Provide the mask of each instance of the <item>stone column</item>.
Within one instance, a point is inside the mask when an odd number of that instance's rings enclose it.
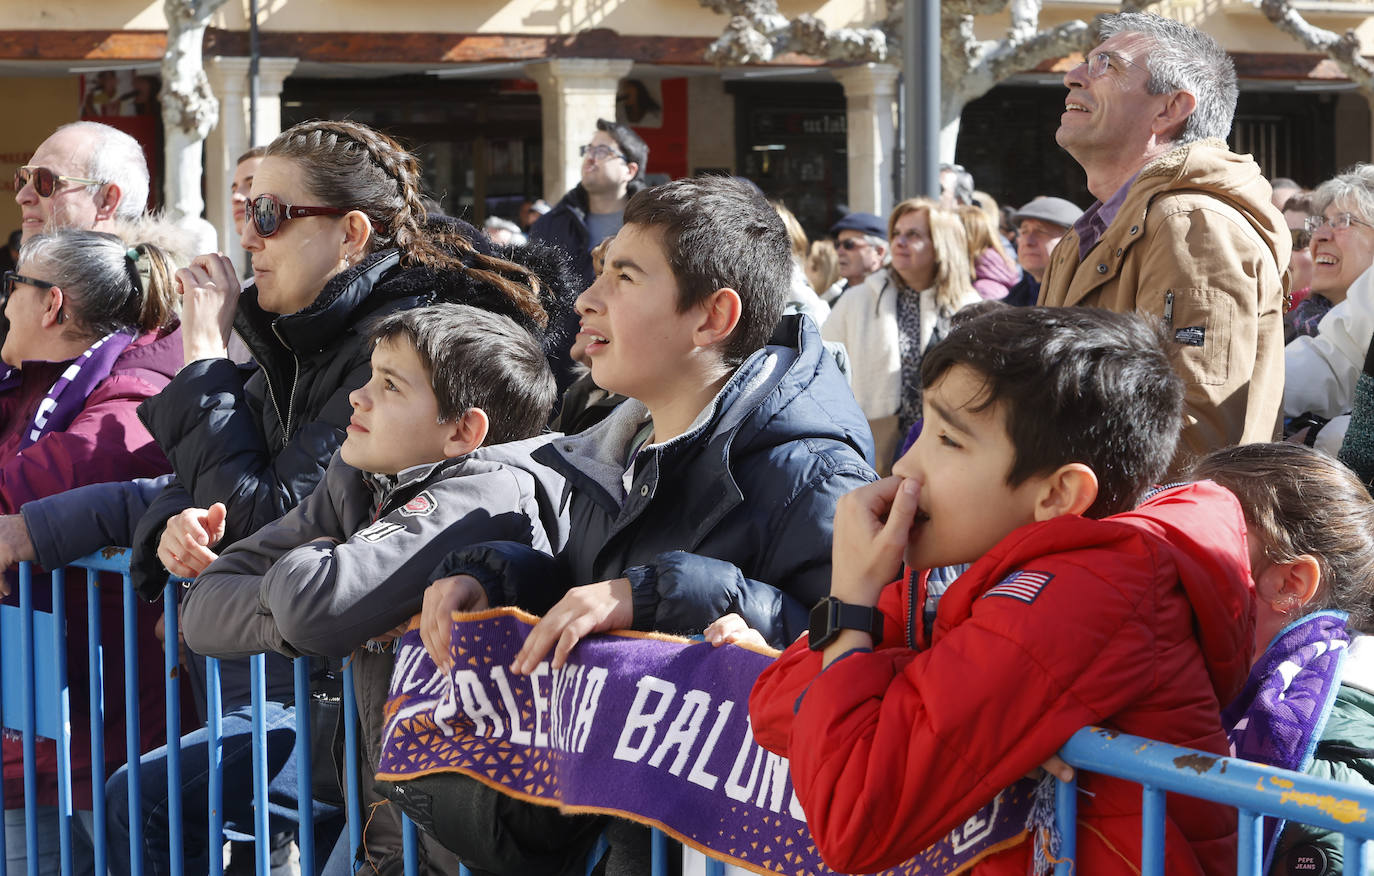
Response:
[[[577,148],[587,143],[595,131],[597,118],[615,119],[615,97],[619,80],[629,74],[633,62],[628,60],[592,59],[556,59],[525,65],[526,74],[536,81],[542,102],[543,164],[543,195],[552,205],[580,181],[581,158]]]
[[[852,210],[870,212],[885,218],[894,206],[894,186],[896,131],[897,68],[887,64],[865,63],[850,67],[834,69],[832,73],[844,89],[847,102],[848,202]]]
[[[284,81],[295,69],[297,58],[259,58],[259,95],[256,131],[249,137],[249,57],[212,57],[206,61],[206,72],[213,90],[220,102],[219,125],[207,136],[205,162],[206,216],[218,231],[221,250],[243,268],[246,261],[233,227],[230,188],[238,156],[255,145],[267,145],[281,130],[280,97]]]

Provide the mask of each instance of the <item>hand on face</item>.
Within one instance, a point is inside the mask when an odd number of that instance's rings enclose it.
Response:
[[[852,491],[841,498],[837,504],[834,521],[831,595],[845,602],[870,606],[875,605],[883,588],[897,577],[917,513],[921,487],[915,479],[891,476]]]
[[[583,638],[594,633],[627,628],[633,623],[632,589],[628,579],[620,578],[572,588],[533,628],[512,664],[512,670],[517,674],[530,674],[546,656],[550,648],[554,648],[552,667],[557,670],[563,666],[572,648]]]
[[[183,511],[169,519],[161,538],[157,553],[158,558],[172,575],[187,579],[193,579],[218,557],[209,549],[224,537],[226,509],[222,503],[215,503],[208,509],[191,508]]]
[[[241,287],[235,273],[232,261],[222,254],[215,253],[197,256],[188,267],[177,271],[175,278],[182,301],[181,315],[184,357],[187,364],[202,359],[227,357],[227,347],[237,309]]]

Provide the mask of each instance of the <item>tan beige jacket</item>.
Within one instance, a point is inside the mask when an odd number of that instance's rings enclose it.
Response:
[[[1080,264],[1078,234],[1071,230],[1053,251],[1038,303],[1044,305],[1084,305],[1151,315],[1161,320],[1170,343],[1169,355],[1186,384],[1184,431],[1170,471],[1177,472],[1193,457],[1230,444],[1272,440],[1278,424],[1284,377],[1282,307],[1292,240],[1282,216],[1270,203],[1271,188],[1250,156],[1233,154],[1222,140],[1203,140],[1174,149],[1150,162],[1140,171],[1115,219]]]

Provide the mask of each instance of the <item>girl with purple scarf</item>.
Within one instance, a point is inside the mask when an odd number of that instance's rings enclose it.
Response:
[[[1374,502],[1356,475],[1325,454],[1300,445],[1278,443],[1238,446],[1214,452],[1195,465],[1193,476],[1215,481],[1236,494],[1246,517],[1256,601],[1256,659],[1243,693],[1222,712],[1236,757],[1362,786],[1374,786],[1374,637],[1365,635],[1374,621]],[[1266,818],[1264,828],[1266,873],[1337,874],[1342,872],[1342,838],[1316,828]]]

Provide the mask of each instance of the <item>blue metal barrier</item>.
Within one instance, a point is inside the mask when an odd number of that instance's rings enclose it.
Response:
[[[1366,871],[1367,841],[1374,839],[1374,792],[1246,761],[1174,746],[1097,727],[1089,727],[1076,733],[1062,749],[1059,756],[1077,770],[1100,773],[1142,784],[1142,876],[1161,876],[1164,872],[1165,792],[1172,792],[1236,807],[1239,815],[1238,874],[1261,874],[1261,821],[1268,815],[1337,832],[1344,836],[1344,872],[1356,874]],[[1062,841],[1055,876],[1068,876],[1075,872],[1077,780],[1058,785],[1056,797],[1056,821]]]
[[[66,638],[67,572],[86,571],[88,658],[94,871],[106,873],[109,852],[106,826],[104,716],[106,684],[99,574],[121,575],[124,646],[126,761],[136,765],[142,753],[139,716],[138,649],[156,644],[139,641],[139,601],[131,586],[128,549],[110,548],[51,573],[52,614],[34,611],[31,564],[19,564],[18,666],[7,651],[2,679],[19,687],[21,707],[17,727],[23,734],[24,762],[26,863],[28,876],[36,876],[40,859],[54,850],[39,848],[36,794],[28,792],[37,787],[36,750],[39,738],[55,738],[58,760],[58,823],[61,870],[65,875],[74,871],[72,832],[75,815],[72,785],[70,714]],[[170,582],[163,596],[165,710],[167,734],[168,850],[173,876],[182,876],[185,826],[180,747],[180,661],[177,581]],[[315,849],[310,791],[310,667],[307,657],[295,660],[295,751],[298,767],[299,865],[302,876],[312,876],[329,851]],[[251,657],[254,802],[255,871],[260,876],[270,873],[265,712],[265,657]],[[206,659],[206,728],[208,752],[207,838],[223,837],[223,709],[219,659]],[[357,861],[367,814],[361,810],[356,708],[350,667],[345,666],[343,684],[345,765],[346,839],[353,861]],[[128,867],[134,876],[144,873],[141,770],[127,770],[130,843]],[[402,815],[404,872],[416,876],[419,869],[417,828]],[[668,872],[668,842],[661,832],[653,831],[653,876]],[[212,876],[222,876],[225,865],[222,843],[210,839],[209,869]],[[603,837],[589,856],[586,871],[590,872],[607,847]],[[35,617],[50,618],[52,637],[37,635]],[[705,876],[718,876],[725,871],[723,863],[708,858]],[[52,650],[52,665],[39,667],[36,654]],[[0,830],[0,862],[5,860],[5,836]],[[0,724],[6,718],[0,695]],[[459,876],[471,876],[464,866]]]

